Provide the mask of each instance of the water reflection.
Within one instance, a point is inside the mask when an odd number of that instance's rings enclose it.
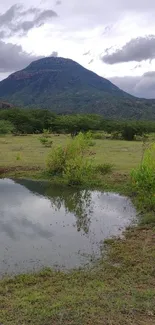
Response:
[[[113,193],[103,193],[96,191],[80,190],[69,188],[53,186],[47,182],[36,182],[28,180],[22,180],[14,181],[5,179],[0,181],[0,274],[9,273],[19,273],[38,269],[45,266],[63,266],[67,268],[77,267],[89,262],[92,255],[96,257],[100,257],[100,242],[111,236],[120,234],[124,228],[130,224],[136,214],[135,210],[130,201],[126,198]]]
[[[36,182],[33,182],[33,188],[32,185],[32,181],[26,180],[19,181],[21,180],[17,181],[15,181],[19,184],[21,184],[32,191],[37,194],[43,195],[50,199],[52,207],[58,210],[60,210],[62,206],[64,206],[66,211],[64,212],[68,213],[72,213],[75,215],[76,219],[76,224],[77,230],[78,232],[83,231],[86,235],[87,233],[88,235],[90,226],[91,220],[90,216],[93,214],[93,207],[92,196],[91,191],[87,190],[83,190],[71,188],[64,188],[60,189],[60,187],[52,187],[48,182],[44,182],[36,184]]]

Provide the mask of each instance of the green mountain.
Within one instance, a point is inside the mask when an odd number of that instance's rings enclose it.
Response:
[[[30,108],[46,108],[58,113],[92,113],[101,114],[106,117],[115,118],[134,118],[155,119],[155,100],[149,100],[139,99],[132,96],[121,90],[109,81],[86,69],[77,63],[71,60],[57,57],[48,57],[32,62],[29,66],[22,70],[14,73],[4,80],[0,82],[0,100],[6,101],[18,106]]]

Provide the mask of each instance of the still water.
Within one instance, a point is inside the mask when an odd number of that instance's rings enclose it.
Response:
[[[95,258],[99,257],[101,253],[101,244],[105,238],[108,238],[114,235],[120,235],[125,227],[129,225],[135,218],[136,212],[131,202],[128,198],[112,193],[104,193],[97,191],[82,190],[53,186],[47,182],[42,182],[27,180],[20,180],[16,181],[8,179],[0,179],[0,275],[9,274],[14,274],[41,269],[43,267],[55,266],[69,269],[85,265]]]

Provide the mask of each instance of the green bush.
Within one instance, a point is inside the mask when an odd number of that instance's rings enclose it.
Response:
[[[13,124],[11,122],[4,120],[0,120],[0,135],[3,135],[8,134],[13,132],[14,128]]]
[[[61,174],[69,185],[74,184],[82,184],[85,180],[90,178],[90,175],[92,171],[92,161],[90,158],[89,153],[90,135],[79,133],[76,137],[71,140],[65,147],[60,146],[60,147],[55,148],[50,153],[47,160],[47,164],[48,172],[52,174]]]
[[[155,144],[153,144],[145,151],[143,159],[141,165],[136,169],[135,169],[131,172],[131,176],[132,186],[136,191],[140,199],[148,210],[155,210]]]
[[[66,160],[66,153],[64,148],[60,146],[55,148],[49,153],[47,160],[47,168],[49,173],[52,174],[62,174],[65,168]]]
[[[86,140],[84,140],[87,144],[89,147],[95,146],[96,142],[95,144],[95,141],[93,141],[92,133],[93,132],[89,131],[88,132],[84,134],[84,139]]]
[[[120,132],[116,131],[114,131],[113,133],[112,131],[111,138],[113,140],[122,140],[122,136]]]
[[[47,147],[51,147],[53,143],[54,142],[50,139],[43,136],[39,138],[39,140],[43,146]]]
[[[50,138],[51,137],[50,132],[48,129],[43,129],[43,134],[42,134],[44,138]]]
[[[112,172],[113,166],[112,164],[106,163],[104,164],[100,164],[96,166],[94,167],[96,168],[94,168],[96,172],[101,174],[104,175]]]
[[[51,147],[53,143],[53,141],[51,139],[50,131],[48,129],[44,129],[42,135],[39,139],[39,140],[43,146],[47,147]]]
[[[150,141],[155,139],[151,139],[151,136],[149,140],[149,135],[145,134],[142,135],[136,135],[135,138],[136,141],[142,141],[140,142],[144,141],[142,142],[148,142],[150,139]]]
[[[68,185],[80,185],[86,181],[91,177],[92,173],[92,166],[91,161],[87,158],[83,158],[83,156],[78,156],[74,158],[67,161],[66,164],[65,169],[63,173],[64,178],[67,182]]]
[[[105,132],[95,132],[93,133],[92,134],[92,138],[96,140],[103,140],[109,138],[111,138],[111,135]]]

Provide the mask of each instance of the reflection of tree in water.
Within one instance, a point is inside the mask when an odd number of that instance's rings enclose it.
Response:
[[[50,199],[53,207],[54,205],[58,210],[63,206],[65,207],[66,211],[66,212],[75,214],[76,219],[76,223],[77,229],[79,231],[83,230],[88,235],[91,221],[90,216],[92,213],[92,206],[91,204],[92,200],[91,196],[91,192],[87,190],[77,190],[73,189],[67,190],[69,189],[64,189],[61,192],[59,187],[58,192],[57,194],[55,190],[53,194],[53,188],[51,194],[51,190],[50,186],[47,192],[46,190],[46,196],[47,194]]]
[[[58,186],[52,186],[47,182],[35,182],[28,180],[18,180],[17,182],[23,185],[31,191],[38,194],[45,196],[49,198],[53,207],[59,210],[64,206],[66,210],[66,212],[74,214],[76,218],[76,222],[77,230],[79,231],[83,230],[85,232],[84,233],[88,234],[91,222],[90,216],[93,212],[92,200],[91,193],[89,190],[83,190],[71,188],[62,187]]]

